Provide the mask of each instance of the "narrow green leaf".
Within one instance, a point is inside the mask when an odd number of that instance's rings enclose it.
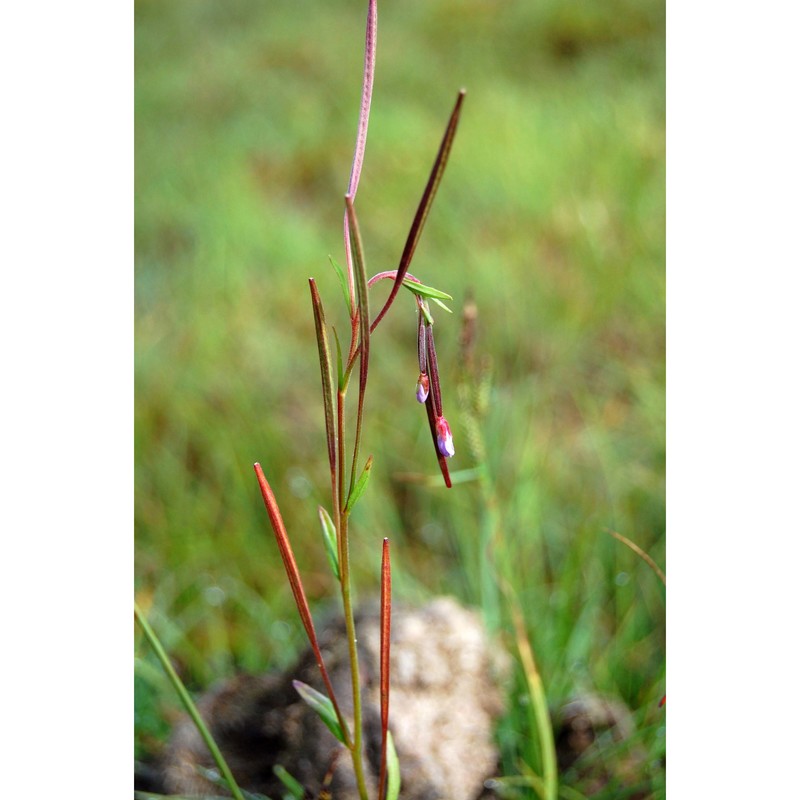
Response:
[[[345,300],[345,304],[348,309],[351,319],[353,314],[347,280],[343,269],[330,254],[328,258],[336,273]]]
[[[386,800],[397,800],[399,795],[400,787],[400,766],[398,757],[390,730],[387,734],[387,789]]]
[[[449,313],[453,313],[451,309],[438,299],[432,297],[431,300],[443,309]]]
[[[345,506],[345,511],[349,513],[365,490],[369,479],[373,461],[370,455],[363,470],[352,490]]]
[[[338,581],[341,581],[338,559],[338,552],[335,527],[333,522],[325,509],[319,505],[318,511],[327,555],[333,572]]]
[[[435,299],[448,300],[453,300],[452,296],[440,290],[416,282],[406,278],[403,282],[403,286],[408,289],[414,294],[424,297]]]
[[[333,734],[341,743],[345,744],[345,738],[339,723],[331,700],[325,695],[314,689],[310,686],[295,679],[292,683],[297,692],[306,704],[314,710]]]
[[[291,797],[297,800],[304,800],[305,794],[305,789],[282,765],[274,765],[273,772],[289,791]]]

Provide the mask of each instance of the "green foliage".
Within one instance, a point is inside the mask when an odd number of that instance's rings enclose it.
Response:
[[[345,509],[348,513],[352,512],[354,507],[367,487],[371,473],[373,462],[372,456],[370,456],[365,465],[348,498]]]
[[[444,299],[453,300],[452,296],[440,290],[404,279],[403,285],[414,294],[421,297],[430,298],[442,308],[452,314],[452,310],[440,301]]]
[[[387,781],[386,800],[397,800],[401,785],[400,766],[398,757],[391,732],[387,731]]]
[[[329,698],[312,687],[298,680],[292,682],[294,687],[305,703],[317,713],[320,718],[340,742],[345,743],[345,737],[336,715],[332,702]]]
[[[632,708],[657,788],[663,751],[664,590],[644,562],[605,532],[609,528],[628,536],[664,566],[665,358],[664,6],[661,2],[620,0],[599,4],[513,3],[415,2],[382,6],[375,96],[365,170],[358,194],[359,222],[371,271],[395,268],[455,91],[463,84],[470,91],[456,145],[411,270],[421,281],[452,289],[456,318],[469,290],[478,310],[475,369],[469,376],[458,349],[457,318],[436,341],[457,452],[450,468],[473,478],[442,492],[431,457],[428,424],[414,397],[417,366],[413,300],[405,296],[377,331],[364,443],[381,466],[354,511],[353,582],[378,592],[373,547],[356,545],[364,531],[393,536],[393,585],[397,596],[410,601],[445,592],[481,606],[493,627],[509,627],[495,578],[502,574],[519,600],[551,707],[584,689],[618,695]],[[331,323],[347,332],[346,310],[333,301],[341,281],[324,261],[331,251],[340,262],[342,198],[347,184],[362,68],[363,3],[277,2],[179,0],[136,4],[136,590],[140,605],[158,614],[160,632],[187,685],[198,689],[240,668],[255,671],[286,666],[304,639],[251,473],[254,460],[268,468],[311,600],[330,595],[333,583],[313,512],[326,498],[329,483],[313,321],[303,280],[314,274]],[[518,776],[520,758],[538,769],[536,732],[530,723],[525,677],[517,670],[500,736],[506,774]],[[163,731],[148,714],[175,706],[169,686],[139,681],[137,747],[145,751]],[[389,281],[371,288],[373,308],[380,308]],[[487,505],[481,475],[491,482],[493,500]],[[479,399],[487,411],[483,417],[470,411]]]
[[[283,766],[277,765],[272,770],[288,790],[288,795],[284,795],[284,800],[287,798],[290,800],[303,800],[305,796],[305,792],[303,787]]]
[[[335,526],[328,513],[321,505],[318,511],[323,537],[324,544],[330,565],[333,573],[338,581],[340,578],[340,572],[339,568]]]

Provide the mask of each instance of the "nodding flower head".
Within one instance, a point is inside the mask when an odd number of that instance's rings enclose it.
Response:
[[[447,457],[452,457],[455,453],[452,435],[450,427],[447,421],[443,416],[438,416],[435,423],[437,445],[438,449],[442,456]]]
[[[429,380],[428,376],[425,372],[421,372],[418,379],[416,387],[416,398],[419,403],[424,404],[427,398],[429,391]]]

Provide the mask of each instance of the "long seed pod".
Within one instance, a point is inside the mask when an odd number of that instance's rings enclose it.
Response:
[[[332,478],[332,486],[336,486],[336,428],[334,411],[332,373],[330,350],[325,323],[324,309],[314,279],[310,278],[309,283],[314,314],[316,335],[318,346],[322,384],[327,443],[329,462]]]
[[[387,751],[387,743],[389,712],[390,674],[390,643],[391,621],[391,570],[389,546],[389,539],[384,537],[383,542],[381,573],[380,640],[380,695],[381,717],[381,755],[379,785],[379,800],[384,800],[386,785]]]
[[[442,416],[443,412],[439,372],[432,325],[426,325],[426,334],[427,362],[431,393],[433,396],[433,405],[434,411],[437,416]]]
[[[458,95],[427,183],[412,223],[398,267],[394,285],[383,307],[371,325],[371,331],[375,329],[390,307],[398,293],[409,267],[426,220],[437,191],[448,160],[457,128],[466,91],[462,88]]]
[[[362,93],[356,142],[349,180],[347,194],[355,199],[362,168],[366,144],[375,70],[377,35],[377,0],[369,0],[367,15]],[[350,237],[350,226],[347,213],[345,212],[343,223],[349,294],[351,314],[355,314],[355,297],[356,293]]]
[[[297,565],[277,502],[258,461],[254,467],[267,512],[269,516],[286,572],[304,628],[313,651],[324,683],[334,708],[348,747],[351,741],[347,724],[339,708],[331,682],[321,654],[312,618]]]
[[[353,248],[353,266],[356,284],[360,335],[360,364],[358,406],[349,493],[352,493],[356,477],[355,473],[360,444],[366,388],[369,366],[370,344],[369,309],[368,288],[362,241],[352,196],[345,196],[346,211]]]

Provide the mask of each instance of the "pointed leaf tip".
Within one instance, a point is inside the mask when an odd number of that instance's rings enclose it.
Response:
[[[400,766],[398,756],[390,730],[387,734],[387,787],[386,800],[398,800],[400,789]]]
[[[349,513],[353,508],[365,490],[368,483],[373,462],[373,456],[370,455],[361,474],[353,488],[345,506],[345,511]]]
[[[293,680],[292,685],[306,704],[315,711],[323,722],[341,743],[346,744],[345,738],[335,712],[331,700],[325,695],[306,684],[298,680]]]
[[[338,552],[336,532],[334,524],[325,508],[319,505],[318,513],[322,529],[323,537],[327,555],[330,564],[337,581],[341,581],[338,559]]]

